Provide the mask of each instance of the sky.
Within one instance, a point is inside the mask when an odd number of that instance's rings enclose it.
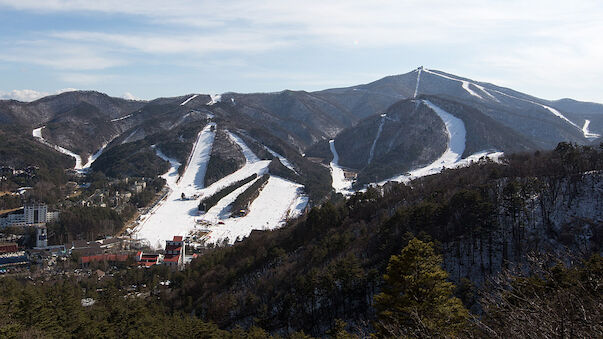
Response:
[[[239,0],[202,1],[156,0],[133,1],[123,0],[0,0],[0,97],[31,101],[42,96],[75,89],[96,90],[114,96],[139,99],[184,95],[189,93],[266,92],[288,89],[308,91],[367,83],[389,75],[406,73],[422,65],[479,81],[486,81],[550,100],[568,97],[586,101],[603,102],[603,2],[599,1],[433,0],[412,1],[358,0],[335,1],[323,0],[286,1],[280,0],[257,1]]]

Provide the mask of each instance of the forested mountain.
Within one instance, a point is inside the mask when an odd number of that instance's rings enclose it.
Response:
[[[192,263],[183,274],[178,293],[172,300],[179,307],[187,307],[182,301],[192,297],[192,307],[198,315],[226,327],[255,324],[265,329],[282,332],[291,329],[301,329],[314,334],[321,334],[339,318],[355,326],[363,327],[374,317],[373,298],[382,287],[384,275],[390,256],[400,253],[412,236],[435,241],[444,259],[443,265],[455,284],[468,288],[479,285],[505,268],[527,267],[530,253],[553,253],[567,258],[567,252],[586,257],[602,251],[602,189],[603,149],[560,144],[555,151],[510,156],[501,164],[486,161],[467,168],[445,171],[440,174],[413,181],[411,185],[389,184],[380,189],[371,188],[365,193],[357,193],[346,200],[314,208],[305,216],[279,231],[253,233],[249,239],[230,247],[213,250]],[[474,309],[478,296],[465,295],[466,308]]]

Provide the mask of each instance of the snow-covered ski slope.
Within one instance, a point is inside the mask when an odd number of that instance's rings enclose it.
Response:
[[[250,207],[250,211],[245,217],[223,219],[223,225],[219,224],[211,227],[211,232],[207,237],[206,241],[209,243],[218,243],[227,239],[231,244],[238,239],[241,239],[248,236],[252,230],[268,230],[278,228],[284,225],[287,219],[299,216],[305,208],[308,202],[308,198],[302,194],[303,186],[272,175],[256,200],[253,201]]]
[[[210,101],[205,105],[209,105],[210,106],[215,104],[221,101],[221,94],[210,94]]]
[[[471,95],[484,100],[484,98],[470,88],[471,85],[477,88],[491,99],[497,102],[501,102],[493,95],[489,91],[514,99],[522,101],[541,107],[574,127],[582,132],[585,138],[590,139],[594,139],[600,136],[597,134],[589,133],[588,130],[580,127],[562,114],[561,112],[554,108],[544,104],[531,100],[514,96],[496,89],[490,88],[487,90],[482,86],[478,84],[446,75],[430,70],[424,68],[423,70],[426,72],[443,78],[461,83],[463,89]],[[420,71],[418,75],[420,77]],[[416,98],[416,92],[414,96]],[[417,87],[418,89],[418,82]]]
[[[291,163],[283,156],[266,146],[264,146],[267,151],[273,156],[278,158],[283,165],[291,170],[295,173],[297,173],[297,172]]]
[[[215,134],[211,129],[211,123],[202,130],[193,148],[188,165],[181,178],[177,181],[178,162],[165,156],[156,148],[157,154],[172,164],[171,168],[163,177],[167,180],[170,190],[164,199],[147,214],[141,217],[141,221],[135,230],[135,236],[140,239],[147,239],[152,247],[160,248],[175,235],[185,236],[196,229],[196,219],[201,219],[214,223],[220,221],[224,223],[211,226],[211,232],[206,236],[207,242],[218,243],[228,237],[230,244],[239,238],[247,237],[253,229],[270,229],[282,226],[286,218],[299,215],[307,203],[307,199],[301,192],[301,185],[276,177],[271,177],[261,194],[252,204],[248,215],[240,218],[229,218],[230,212],[227,208],[251,183],[240,188],[222,199],[203,216],[197,216],[199,199],[181,200],[182,192],[188,197],[198,194],[201,198],[211,196],[224,187],[243,179],[253,174],[262,175],[268,172],[269,160],[260,160],[239,137],[232,133],[228,133],[232,140],[240,146],[246,159],[246,164],[239,170],[221,179],[208,187],[203,186],[205,174]]]
[[[184,101],[180,104],[182,106],[186,105],[186,104],[198,96],[200,94],[195,94],[193,95]]]
[[[502,156],[502,152],[492,151],[484,151],[476,153],[464,159],[460,159],[465,149],[466,137],[466,131],[465,126],[462,120],[445,111],[428,100],[423,100],[422,103],[426,104],[431,109],[441,118],[445,125],[446,131],[448,135],[448,142],[446,151],[436,160],[427,166],[413,170],[406,174],[400,175],[380,182],[377,184],[382,185],[389,181],[403,182],[407,182],[414,179],[425,176],[438,173],[444,168],[454,168],[469,165],[471,162],[476,161],[485,156],[494,160],[496,160]]]
[[[600,134],[593,133],[589,131],[590,120],[586,119],[582,128],[583,133],[586,138],[591,139],[596,139],[600,137]]]
[[[352,186],[352,181],[345,179],[344,170],[338,165],[339,158],[338,154],[336,150],[334,139],[329,141],[331,151],[333,155],[333,158],[330,164],[332,179],[332,187],[335,189],[336,193],[341,193],[345,195],[349,195],[353,193]]]
[[[76,170],[80,170],[84,169],[82,162],[81,156],[71,151],[60,146],[51,144],[45,140],[42,136],[42,130],[46,126],[42,126],[33,130],[32,133],[33,137],[37,139],[42,143],[47,145],[62,153],[70,156],[74,158],[76,162],[74,169]]]
[[[81,156],[75,153],[60,146],[51,144],[45,140],[42,136],[42,129],[46,127],[44,126],[32,130],[32,136],[42,143],[47,145],[53,148],[62,153],[70,156],[74,158],[76,162],[74,169],[81,173],[89,171],[92,164],[99,156],[103,153],[110,141],[103,144],[104,145],[93,154],[89,156],[86,163],[84,165],[82,162]]]
[[[166,240],[172,239],[176,235],[185,235],[192,227],[197,210],[198,201],[192,200],[182,200],[180,194],[184,193],[188,196],[194,194],[203,187],[204,177],[210,155],[215,134],[212,129],[213,124],[208,124],[199,134],[191,152],[187,167],[180,181],[176,180],[179,165],[177,161],[170,161],[168,157],[162,156],[171,163],[171,169],[163,176],[166,180],[170,190],[161,202],[160,202],[146,214],[141,216],[139,224],[134,231],[134,236],[139,239],[145,239],[149,241],[149,245],[157,249],[163,247]]]
[[[417,71],[417,76],[415,90],[413,96],[413,98],[416,98],[418,94],[419,86],[420,85],[421,73],[423,69],[423,67],[419,67],[416,71]]]
[[[466,92],[475,97],[485,100],[481,95],[471,89],[470,85],[475,87],[480,90],[480,91],[491,99],[497,102],[501,102],[498,99],[482,86],[476,83],[450,76],[442,74],[432,70],[424,69],[425,72],[453,81],[461,83],[461,86]]]
[[[159,149],[154,145],[150,146],[155,150],[156,154],[162,159],[170,163],[170,169],[164,174],[161,177],[165,179],[167,184],[169,188],[176,187],[179,177],[178,172],[179,168],[181,165],[181,163],[175,159],[171,158],[167,156]]]
[[[248,183],[222,199],[204,215],[201,219],[214,223],[221,221],[224,224],[216,224],[210,227],[211,231],[206,237],[206,243],[218,243],[227,239],[229,243],[248,236],[252,230],[259,230],[274,229],[282,226],[288,218],[299,216],[303,212],[309,200],[303,193],[303,186],[276,176],[270,176],[267,183],[258,196],[251,204],[249,213],[245,217],[229,218],[230,212],[228,205],[240,194],[253,183]],[[208,189],[215,187],[213,191],[206,193],[209,195],[215,193],[217,189],[231,184],[236,181],[243,179],[255,173],[260,176],[268,172],[269,160],[260,160],[249,148],[239,136],[229,132],[229,136],[240,146],[246,159],[246,163],[243,168],[211,185]]]

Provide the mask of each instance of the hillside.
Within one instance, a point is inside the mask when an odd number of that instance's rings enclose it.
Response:
[[[603,218],[601,201],[603,154],[600,149],[583,148],[561,143],[555,151],[506,157],[504,165],[486,162],[413,181],[410,186],[402,184],[387,184],[382,190],[370,189],[365,193],[357,193],[348,200],[313,208],[307,215],[282,229],[269,232],[255,232],[246,240],[233,246],[210,251],[193,263],[183,274],[178,293],[169,301],[178,307],[185,307],[178,301],[191,297],[197,314],[224,327],[255,324],[271,331],[303,330],[319,336],[338,319],[344,319],[352,328],[361,327],[374,316],[372,305],[373,296],[381,289],[383,274],[390,256],[399,252],[413,235],[437,241],[444,258],[444,266],[455,283],[462,284],[465,277],[477,286],[504,267],[516,267],[527,264],[528,253],[546,251],[563,255],[568,251],[587,256],[601,251],[601,226]],[[466,299],[468,309],[474,306],[474,297]]]

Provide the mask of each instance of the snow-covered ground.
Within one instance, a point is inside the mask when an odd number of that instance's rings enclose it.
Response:
[[[600,137],[600,134],[593,133],[589,131],[590,120],[585,120],[585,122],[582,129],[584,136],[589,139],[595,139]]]
[[[42,136],[42,129],[46,127],[44,126],[37,128],[32,131],[32,135],[41,142],[49,146],[62,153],[70,156],[74,158],[76,162],[75,165],[74,169],[77,170],[82,170],[83,168],[81,156],[78,155],[71,151],[60,146],[51,144],[45,140]]]
[[[169,188],[176,187],[179,177],[178,170],[181,165],[181,163],[175,159],[169,157],[162,153],[161,150],[154,145],[150,146],[155,150],[156,154],[162,159],[169,162],[171,167],[166,173],[160,176],[165,179],[167,184]]]
[[[302,188],[303,186],[275,176],[271,176],[263,189],[257,199],[253,201],[250,207],[250,212],[244,217],[223,219],[224,225],[220,224],[211,227],[212,231],[207,237],[207,243],[218,243],[226,239],[230,243],[248,236],[252,230],[269,230],[281,227],[284,225],[287,219],[299,216],[305,208],[308,202],[308,198],[302,194]]]
[[[193,95],[180,104],[182,106],[186,105],[189,102],[198,96],[200,94],[195,94]]]
[[[467,166],[483,157],[487,157],[497,161],[503,154],[502,152],[492,151],[484,151],[476,153],[464,159],[460,159],[465,149],[466,136],[466,132],[464,124],[462,120],[455,117],[434,104],[427,100],[421,101],[432,109],[444,122],[448,136],[448,143],[446,151],[435,161],[424,167],[413,170],[406,174],[400,175],[380,182],[377,184],[382,185],[388,181],[405,182],[421,177],[441,172],[442,168],[453,168]]]
[[[259,196],[252,204],[248,215],[240,218],[227,218],[230,214],[226,207],[252,183],[247,184],[222,199],[204,215],[198,216],[198,200],[181,200],[182,192],[188,197],[198,194],[201,198],[210,196],[226,186],[255,174],[259,176],[267,173],[270,161],[259,159],[237,135],[229,133],[230,138],[240,146],[246,159],[246,164],[239,170],[221,179],[208,187],[204,187],[204,178],[215,134],[211,129],[213,123],[204,128],[193,148],[188,166],[179,181],[177,177],[179,163],[155,149],[159,156],[171,163],[171,169],[164,175],[171,190],[163,201],[141,218],[141,222],[134,232],[137,238],[147,239],[152,247],[161,249],[166,241],[176,235],[185,236],[197,227],[196,220],[202,219],[214,223],[221,221],[225,224],[210,226],[211,231],[206,240],[213,243],[220,242],[227,237],[231,243],[238,238],[247,236],[254,229],[276,228],[282,226],[287,217],[297,216],[306,207],[307,199],[301,192],[301,185],[276,177],[271,177]]]
[[[95,152],[95,153],[89,156],[87,162],[83,167],[82,169],[85,170],[89,169],[94,161],[103,153],[109,143],[110,142],[105,142],[102,147]]]
[[[337,193],[341,193],[345,195],[353,194],[352,185],[352,181],[345,179],[344,170],[338,165],[339,157],[335,147],[334,140],[329,141],[331,151],[333,155],[333,158],[330,164],[331,169],[332,181],[332,186]]]
[[[375,138],[371,146],[371,148],[369,152],[369,157],[366,164],[370,164],[373,158],[376,145],[377,142],[382,132],[383,126],[387,117],[387,115],[385,114],[381,114],[381,118],[382,118],[378,127],[377,133]]]
[[[285,157],[274,151],[268,147],[264,145],[265,149],[273,156],[278,158],[283,165],[291,170],[295,173],[297,173],[297,172],[293,166]]]
[[[302,213],[309,200],[303,193],[303,186],[276,176],[271,176],[259,195],[251,204],[250,211],[246,216],[237,218],[227,218],[231,215],[228,207],[251,183],[244,185],[222,199],[204,215],[200,218],[213,223],[220,221],[224,223],[211,226],[211,232],[206,237],[207,243],[218,243],[227,238],[230,243],[247,236],[254,230],[274,229],[282,226],[288,218],[296,217]],[[203,195],[211,195],[221,188],[243,179],[255,173],[260,176],[268,172],[269,160],[260,160],[249,148],[239,136],[229,132],[229,136],[240,146],[247,162],[243,168],[211,185]]]
[[[184,193],[188,196],[198,193],[203,187],[204,178],[215,134],[211,129],[212,124],[208,124],[199,134],[192,150],[188,165],[181,179],[177,180],[178,162],[165,156],[157,149],[158,155],[171,162],[171,168],[163,177],[167,180],[170,190],[166,197],[148,213],[141,216],[139,225],[134,229],[134,237],[141,239],[149,240],[149,245],[155,248],[162,248],[167,240],[171,239],[176,235],[186,235],[193,227],[199,201],[193,200],[182,200],[180,194]]]
[[[205,105],[210,105],[210,106],[215,104],[221,101],[221,94],[210,94],[210,102],[209,102]]]

